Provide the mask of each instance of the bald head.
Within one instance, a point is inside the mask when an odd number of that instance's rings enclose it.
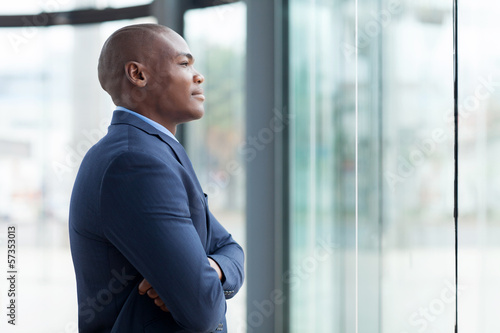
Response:
[[[99,80],[103,89],[109,93],[115,105],[124,107],[140,114],[160,124],[174,134],[177,124],[201,118],[204,113],[203,103],[205,99],[201,85],[204,81],[204,77],[194,68],[195,59],[186,42],[179,34],[164,26],[153,24],[142,24],[128,26],[118,30],[111,35],[103,46],[99,60],[98,69]]]
[[[174,31],[164,26],[155,24],[138,24],[124,27],[116,31],[108,38],[103,47],[99,58],[98,69],[98,77],[101,85],[104,90],[109,93],[115,103],[119,100],[123,92],[123,81],[125,78],[125,66],[128,62],[132,61],[143,64],[147,64],[151,59],[152,55],[156,52],[155,48],[157,39],[163,37],[171,35],[178,35]]]

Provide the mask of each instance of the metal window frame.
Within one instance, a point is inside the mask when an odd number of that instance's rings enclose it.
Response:
[[[285,275],[289,270],[289,138],[288,125],[282,132],[274,131],[274,140],[261,150],[256,149],[255,158],[249,161],[247,167],[246,211],[247,253],[247,332],[282,333],[289,332],[289,287],[285,282]],[[288,0],[248,0],[247,5],[247,53],[246,138],[258,138],[264,129],[268,129],[277,109],[288,120]],[[277,292],[281,297],[272,299]],[[266,311],[265,306],[273,308]]]
[[[130,7],[118,8],[92,9],[85,9],[69,11],[53,12],[44,12],[32,15],[18,15],[0,16],[0,27],[24,27],[28,26],[41,27],[46,27],[58,25],[75,25],[99,23],[118,20],[129,19],[152,16],[153,3],[144,5]]]
[[[167,17],[171,18],[174,14],[181,18],[186,10],[221,5],[237,2],[240,0],[185,0],[181,1],[177,0],[155,0],[148,4],[142,5],[118,8],[90,9],[77,9],[69,11],[51,12],[42,12],[38,14],[28,15],[0,15],[0,28],[11,27],[24,27],[28,26],[41,27],[45,27],[57,25],[73,25],[90,24],[151,16],[155,16],[158,12],[161,18]],[[168,15],[162,11],[163,7],[169,10]]]

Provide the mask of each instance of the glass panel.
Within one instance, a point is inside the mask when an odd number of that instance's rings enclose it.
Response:
[[[381,9],[380,1],[362,0],[358,2],[358,43],[357,47],[358,55],[358,73],[357,77],[358,87],[358,118],[357,122],[358,156],[357,188],[358,192],[358,286],[358,304],[357,308],[358,320],[358,331],[363,333],[384,332],[381,319],[382,311],[382,258],[381,254],[383,222],[383,210],[384,198],[381,193],[383,186],[381,175],[382,165],[382,143],[381,134],[383,129],[382,124],[382,68],[381,63],[383,55],[381,34],[392,14],[388,14],[388,9]],[[353,59],[355,47],[350,52]]]
[[[460,125],[459,168],[459,237],[460,241],[459,268],[459,276],[461,287],[459,291],[459,331],[492,333],[500,331],[500,325],[496,311],[500,306],[500,271],[498,263],[500,252],[500,206],[497,200],[500,193],[500,137],[497,133],[500,127],[500,47],[496,41],[496,35],[500,28],[498,17],[500,10],[500,4],[495,0],[481,1],[464,0],[460,1],[459,40],[459,100]]]
[[[381,184],[382,216],[380,245],[381,257],[380,267],[382,279],[380,287],[381,317],[381,332],[437,332],[452,331],[454,324],[454,255],[453,198],[453,126],[448,114],[453,109],[453,63],[452,2],[435,2],[395,1],[387,0],[382,2],[376,21],[382,28],[381,57],[379,62],[364,60],[370,66],[380,66],[381,140],[382,180]],[[366,20],[360,25],[366,39],[370,39],[370,24],[374,19],[365,11]],[[360,81],[367,79],[360,76]]]
[[[354,2],[296,1],[290,3],[291,62],[290,77],[291,112],[296,116],[292,136],[292,222],[291,233],[292,273],[295,279],[292,285],[291,324],[293,332],[318,331],[325,327],[341,332],[388,332],[414,332],[427,329],[442,331],[453,328],[454,276],[452,199],[453,191],[453,156],[452,127],[447,117],[453,102],[451,3],[400,1],[358,1],[358,76],[356,70],[354,34],[355,12]],[[359,256],[355,257],[355,127],[358,131],[358,244]],[[319,261],[317,254],[321,249],[320,241],[330,240],[334,250],[324,263]],[[359,117],[355,124],[354,111],[357,102]],[[355,101],[355,79],[358,83],[358,97]]]
[[[23,36],[24,29],[0,29],[0,38],[4,43],[0,57],[0,119],[0,236],[1,253],[5,253],[8,226],[15,225],[17,229],[18,245],[17,251],[18,273],[17,315],[16,328],[21,332],[77,332],[77,304],[74,272],[70,254],[67,226],[70,194],[78,167],[86,151],[105,134],[114,108],[109,97],[101,88],[97,79],[97,59],[104,40],[117,28],[135,22],[155,22],[152,18],[75,27],[65,26],[34,29],[32,38],[24,40],[22,44],[11,44],[8,36]],[[0,285],[2,309],[7,305],[7,279],[1,278]],[[6,320],[0,320],[0,331],[10,331]],[[7,264],[3,260],[0,266],[5,274]],[[4,309],[1,316],[6,319]]]
[[[195,66],[205,77],[203,88],[206,96],[204,117],[200,120],[186,124],[185,128],[187,133],[185,145],[204,191],[208,194],[211,211],[233,236],[245,251],[245,178],[244,161],[240,149],[245,140],[244,118],[246,21],[246,8],[243,2],[238,3],[188,11],[185,16],[185,37],[196,60]],[[246,332],[246,307],[245,288],[243,287],[236,297],[228,301],[227,316],[229,331]]]
[[[354,54],[350,52],[354,45],[354,2],[336,1],[316,1],[290,0],[290,111],[292,116],[290,161],[291,171],[290,180],[291,184],[290,271],[285,277],[291,291],[291,311],[290,318],[291,332],[322,332],[326,328],[332,332],[353,332],[355,320],[355,140],[355,68]]]

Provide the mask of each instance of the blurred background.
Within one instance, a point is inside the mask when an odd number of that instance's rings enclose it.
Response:
[[[97,81],[97,59],[104,40],[116,29],[133,23],[154,22],[169,26],[185,37],[196,59],[196,67],[205,77],[206,113],[204,119],[181,126],[176,134],[188,151],[215,216],[245,248],[247,276],[243,290],[227,304],[229,332],[301,332],[378,333],[453,332],[455,302],[453,196],[453,25],[451,0],[242,0],[25,0],[0,3],[0,309],[0,332],[77,333],[76,283],[70,254],[67,228],[70,193],[80,162],[87,150],[106,133],[114,106]],[[500,137],[494,130],[500,130],[500,47],[495,38],[500,28],[500,3],[493,0],[459,0],[459,108],[460,112],[459,241],[459,332],[500,332],[500,324],[495,320],[500,301],[500,208],[495,199],[500,197]],[[7,227],[13,225],[17,226],[17,326],[7,325]]]

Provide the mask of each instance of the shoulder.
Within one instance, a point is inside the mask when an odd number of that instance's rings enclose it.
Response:
[[[104,172],[104,176],[108,176],[121,173],[125,174],[129,177],[140,176],[138,175],[147,176],[156,176],[160,174],[172,176],[176,175],[177,167],[173,166],[170,158],[166,158],[158,154],[153,154],[146,150],[136,150],[132,149],[122,151],[116,154],[108,161],[107,166]]]
[[[164,141],[156,135],[146,132],[141,129],[129,124],[118,124],[111,125],[106,136],[90,149],[85,158],[90,165],[102,164],[107,169],[111,164],[124,163],[137,163],[141,164],[148,163],[154,163],[161,161],[165,164],[173,164],[178,163],[174,152],[168,143]]]
[[[164,160],[145,152],[135,151],[125,151],[113,157],[101,177],[99,193],[101,212],[108,215],[102,215],[110,220],[116,219],[112,216],[135,216],[139,213],[143,214],[150,213],[158,208],[168,207],[170,215],[186,217],[190,215],[188,205],[188,196],[182,172],[177,168]],[[120,207],[121,213],[116,213],[116,207]]]

